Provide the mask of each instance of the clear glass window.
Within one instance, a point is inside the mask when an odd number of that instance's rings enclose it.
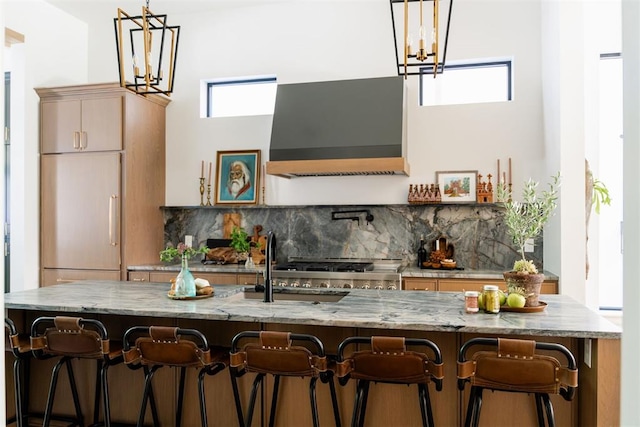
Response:
[[[511,101],[513,96],[512,60],[502,60],[500,61],[490,61],[459,64],[446,64],[444,71],[435,78],[431,75],[420,74],[420,105],[425,106],[465,104]]]
[[[277,84],[275,75],[265,77],[235,78],[230,79],[210,81],[206,84],[207,94],[207,117],[233,117],[242,116],[265,115],[273,114],[274,110]]]

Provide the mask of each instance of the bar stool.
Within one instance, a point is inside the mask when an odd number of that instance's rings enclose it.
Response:
[[[7,418],[6,424],[9,425],[15,422],[18,427],[22,427],[28,425],[29,418],[43,418],[43,413],[29,412],[29,388],[30,368],[31,360],[33,356],[31,349],[29,334],[23,333],[18,333],[14,322],[10,318],[5,318],[5,351],[10,353],[14,356],[13,372],[15,403],[15,416]],[[52,420],[68,422],[70,426],[76,425],[74,418],[65,416],[52,415]]]
[[[316,382],[319,377],[323,383],[329,382],[335,423],[337,427],[341,426],[335,386],[333,380],[333,371],[329,369],[322,342],[316,337],[312,335],[273,331],[245,331],[237,334],[232,340],[230,372],[239,425],[244,426],[251,426],[254,408],[258,387],[263,381],[266,374],[272,374],[274,378],[269,423],[270,427],[274,426],[280,380],[281,376],[298,377],[310,377],[309,392],[313,423],[314,427],[319,427],[316,393]],[[236,379],[248,372],[256,373],[252,388],[245,422]],[[301,344],[309,343],[313,351]],[[242,340],[245,344],[240,346]]]
[[[464,390],[466,382],[471,382],[471,387],[465,422],[465,426],[478,425],[482,403],[482,393],[484,389],[534,394],[539,426],[545,426],[545,417],[542,407],[546,409],[547,422],[550,427],[555,425],[554,413],[549,394],[560,394],[567,402],[573,399],[577,385],[578,375],[575,359],[571,351],[561,344],[540,342],[529,340],[494,338],[473,338],[464,343],[459,351],[457,372],[459,390]],[[556,357],[536,353],[535,349],[550,350],[564,356],[567,361],[567,366],[562,366]],[[474,346],[486,346],[473,352],[471,359],[467,359],[467,352]],[[486,345],[493,349],[487,350]]]
[[[109,367],[123,362],[121,346],[110,341],[106,328],[103,323],[97,320],[74,317],[57,316],[55,317],[39,317],[32,323],[30,340],[32,353],[37,359],[59,358],[52,371],[51,380],[43,422],[43,426],[48,426],[52,418],[52,411],[59,372],[62,366],[66,366],[72,393],[76,414],[76,421],[74,425],[84,426],[84,418],[79,400],[78,392],[71,363],[71,359],[92,359],[97,361],[97,366],[94,403],[93,426],[103,425],[107,427],[111,426],[107,373]],[[101,398],[103,407],[103,421],[99,422]]]
[[[338,373],[340,384],[345,385],[351,377],[357,380],[355,401],[351,425],[355,427],[364,425],[370,381],[393,384],[416,384],[418,388],[418,394],[423,426],[434,426],[433,415],[429,396],[428,383],[433,382],[437,391],[442,391],[443,367],[442,357],[439,347],[432,341],[425,339],[383,336],[371,337],[348,337],[338,345]],[[434,355],[433,359],[423,352],[407,350],[407,345],[429,348]],[[357,344],[365,345],[364,349],[360,349],[352,353],[349,357],[345,357],[345,351],[348,347]]]
[[[228,350],[210,347],[205,336],[199,330],[159,326],[135,326],[130,328],[125,332],[123,340],[123,351],[125,363],[132,369],[137,369],[142,365],[145,373],[145,384],[137,426],[142,427],[146,411],[147,402],[150,397],[153,403],[152,380],[155,372],[162,367],[180,367],[180,374],[177,408],[175,422],[176,427],[181,425],[186,369],[190,367],[198,369],[198,387],[201,421],[203,427],[208,425],[207,419],[204,380],[205,374],[214,375],[224,369],[228,363]],[[154,414],[154,426],[159,424]]]

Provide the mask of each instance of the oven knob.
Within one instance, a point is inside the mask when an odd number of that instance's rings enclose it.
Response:
[[[285,281],[280,281],[278,284],[278,286],[283,287],[287,286],[287,282]]]
[[[361,289],[370,289],[370,285],[369,284],[365,284],[361,286]]]
[[[354,288],[353,287],[353,284],[347,283],[346,282],[343,286],[343,288],[350,289]]]
[[[302,285],[303,288],[311,288],[311,283],[307,281],[308,282],[304,282]]]
[[[290,286],[296,288],[300,286],[299,283],[300,282],[295,281],[291,283]]]
[[[329,288],[331,287],[329,283],[325,282],[321,282],[319,286],[322,288]]]
[[[376,285],[374,288],[374,289],[379,290],[383,290],[383,286],[381,285]]]

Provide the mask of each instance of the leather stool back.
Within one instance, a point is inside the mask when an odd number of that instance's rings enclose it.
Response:
[[[251,426],[258,385],[263,382],[265,374],[274,374],[274,382],[269,423],[270,427],[274,425],[280,379],[281,376],[310,377],[310,402],[314,427],[319,426],[315,388],[318,377],[322,382],[329,383],[335,422],[337,426],[341,425],[336,393],[333,378],[333,371],[329,369],[322,342],[316,337],[312,335],[273,331],[246,331],[238,333],[232,340],[231,359],[230,370],[238,418],[240,426]],[[246,420],[246,424],[240,400],[237,378],[248,372],[257,373],[254,380]],[[308,343],[315,351],[308,350],[302,343]]]
[[[177,427],[181,425],[185,378],[187,368],[193,368],[198,369],[198,386],[201,421],[203,427],[208,426],[204,385],[204,375],[214,375],[224,369],[228,363],[228,350],[210,348],[207,339],[200,331],[175,327],[151,326],[134,326],[125,332],[123,340],[123,350],[125,363],[133,369],[144,368],[145,376],[145,387],[137,426],[143,426],[147,400],[151,397],[153,403],[153,397],[151,384],[154,373],[162,367],[178,367],[181,371],[175,425]],[[154,415],[154,425],[158,425],[157,417],[152,405],[152,411]]]
[[[555,425],[552,405],[548,394],[558,394],[568,401],[573,399],[577,385],[578,373],[574,356],[565,346],[555,343],[548,343],[525,340],[497,338],[475,338],[464,343],[460,350],[458,360],[458,389],[463,390],[467,381],[471,384],[471,390],[465,424],[467,426],[478,425],[482,400],[482,391],[485,389],[534,394],[539,425],[545,425],[543,407],[545,407],[549,426]],[[567,363],[564,367],[556,357],[536,353],[536,349],[550,350],[566,358]],[[490,350],[482,349],[474,352],[470,359],[466,357],[471,347],[490,346]]]
[[[371,381],[394,384],[417,384],[423,425],[428,426],[434,425],[428,389],[428,384],[434,382],[437,391],[442,391],[443,368],[442,357],[439,347],[430,340],[424,339],[382,336],[371,337],[351,337],[344,340],[338,347],[338,368],[337,373],[343,386],[350,378],[357,379],[356,394],[351,426],[364,426],[369,387]],[[429,357],[426,353],[415,351],[407,350],[407,345],[423,347],[433,353],[434,357]],[[360,349],[354,352],[349,357],[345,356],[345,349],[355,345],[361,345]]]
[[[31,349],[36,358],[43,359],[54,357],[60,357],[53,369],[43,424],[47,427],[52,417],[52,411],[59,372],[62,366],[66,367],[71,387],[78,425],[84,425],[84,419],[81,408],[71,362],[72,359],[92,359],[97,361],[97,369],[95,386],[94,417],[92,426],[102,425],[111,426],[107,375],[108,367],[122,362],[121,347],[117,344],[113,344],[110,340],[105,326],[98,320],[75,317],[55,316],[57,317],[40,317],[33,322],[31,329]],[[103,421],[99,423],[101,396],[103,408]]]

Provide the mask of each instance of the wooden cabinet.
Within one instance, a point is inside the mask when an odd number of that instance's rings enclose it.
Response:
[[[42,219],[42,268],[79,268],[109,270],[120,270],[120,236],[118,232],[120,224],[119,206],[121,201],[120,192],[120,171],[121,154],[117,152],[55,155],[44,155],[41,159],[41,172],[43,177],[41,185]]]
[[[59,153],[83,151],[95,151],[118,150],[122,149],[123,97],[110,95],[106,96],[100,95],[96,98],[82,98],[58,100],[44,100],[41,104],[41,145],[42,153]]]
[[[473,279],[439,279],[416,277],[403,277],[403,290],[427,290],[438,291],[461,292],[465,290],[482,290],[483,286],[488,284],[497,285],[502,289],[506,289],[506,284],[504,280],[492,279],[485,280]],[[541,290],[541,294],[558,294],[558,282],[554,280],[545,280],[542,285]]]
[[[117,280],[126,280],[126,265],[156,263],[158,252],[163,249],[164,223],[160,206],[164,205],[165,175],[165,109],[169,102],[165,97],[155,96],[142,97],[114,84],[99,84],[35,89],[40,97],[41,174],[41,286],[47,286],[65,280],[64,270],[74,271],[74,279],[103,279],[105,275]]]
[[[120,275],[120,271],[96,270],[55,269],[43,269],[41,282],[43,286],[47,286],[84,280],[121,280]]]
[[[407,278],[403,278],[403,290],[422,290],[437,291],[437,279],[430,279],[410,277],[405,277]]]

